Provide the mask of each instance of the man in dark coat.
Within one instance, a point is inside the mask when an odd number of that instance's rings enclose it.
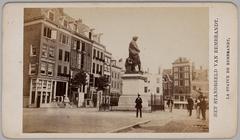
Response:
[[[207,104],[205,98],[206,97],[203,97],[200,102],[200,108],[202,115],[203,119],[202,117],[202,120],[206,120],[206,114]]]
[[[189,112],[189,116],[193,115],[192,114],[193,107],[194,103],[193,99],[190,97],[187,99],[188,105],[187,103],[187,108]]]
[[[135,101],[136,105],[135,104],[136,112],[136,117],[138,117],[138,112],[140,112],[140,119],[142,116],[142,100],[140,96],[140,94],[138,94],[138,96]]]

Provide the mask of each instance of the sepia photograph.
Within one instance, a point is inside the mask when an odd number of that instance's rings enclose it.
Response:
[[[23,133],[209,133],[209,127],[209,7],[203,7],[81,7],[77,8],[65,7],[54,7],[40,8],[24,8],[23,19],[23,90],[22,94],[23,106],[22,129]]]

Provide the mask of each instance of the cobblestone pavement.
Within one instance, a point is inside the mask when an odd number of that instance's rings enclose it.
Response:
[[[26,108],[23,111],[23,132],[28,133],[103,133],[110,132],[114,130],[128,126],[133,126],[118,132],[122,133],[131,132],[129,133],[147,132],[204,132],[208,131],[208,121],[203,121],[196,118],[194,113],[192,117],[187,116],[187,110],[175,110],[171,113],[167,111],[158,111],[150,113],[143,113],[143,118],[135,118],[135,112],[121,112],[117,111],[101,112],[95,109],[77,108],[68,108],[70,109],[62,108],[42,108],[38,109]],[[151,121],[148,123],[140,125],[135,125],[141,122],[145,121]]]

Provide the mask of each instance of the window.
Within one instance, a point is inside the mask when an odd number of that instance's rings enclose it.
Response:
[[[35,100],[35,91],[32,91],[32,92],[31,104],[33,104]]]
[[[63,53],[62,49],[59,49],[59,60],[62,60],[62,53]]]
[[[196,90],[197,89],[196,86],[193,86],[193,90]]]
[[[45,44],[44,43],[42,47],[42,51],[41,54],[42,52],[42,57],[47,57],[47,45]]]
[[[77,63],[79,70],[81,66],[81,54],[79,53],[77,53]]]
[[[179,98],[180,97],[176,95],[175,98],[175,100],[178,100]]]
[[[148,91],[148,87],[144,87],[144,92],[147,93]]]
[[[156,89],[156,93],[160,93],[160,88],[158,86]]]
[[[93,57],[94,59],[96,56],[96,50],[94,48]]]
[[[44,36],[51,39],[56,39],[57,35],[57,31],[49,28],[50,27],[44,27],[44,31],[43,36]]]
[[[65,51],[65,54],[64,61],[69,62],[69,52]]]
[[[54,13],[50,11],[48,13],[48,18],[52,21],[54,21]]]
[[[174,81],[174,86],[178,86],[178,81]]]
[[[185,80],[185,86],[189,86],[189,80]]]
[[[100,71],[99,69],[100,73],[101,75],[102,73],[102,69],[103,67],[104,66],[100,65]]]
[[[50,103],[50,92],[47,92],[47,103]]]
[[[185,73],[185,78],[189,78],[189,73]]]
[[[31,49],[30,56],[36,56],[37,50],[36,51],[36,46],[30,45],[30,51]]]
[[[180,101],[184,101],[184,96],[180,96]]]
[[[50,90],[51,88],[51,81],[47,81],[47,89]]]
[[[174,73],[174,79],[178,79],[178,73]]]
[[[68,36],[64,34],[60,34],[60,41],[63,45],[64,44],[68,45],[69,43],[69,37]]]
[[[76,50],[77,48],[77,41],[75,40],[73,40],[73,49]]]
[[[43,75],[46,75],[47,64],[42,62],[41,65],[40,69],[40,73]]]
[[[96,72],[99,73],[99,64],[97,64]]]
[[[54,48],[55,47],[51,46],[49,48],[49,58],[54,58],[55,54],[54,52]]]
[[[84,42],[82,42],[82,51],[86,51],[85,50],[86,43]]]
[[[77,51],[80,51],[80,41],[77,41]]]
[[[46,89],[47,87],[47,81],[45,80],[43,80],[43,88]]]
[[[43,92],[42,99],[42,103],[44,103],[45,102],[46,92]]]
[[[179,70],[182,71],[184,70],[184,67],[180,67]]]
[[[63,26],[67,28],[68,26],[68,22],[65,20],[63,20]]]
[[[185,71],[189,71],[189,67],[187,66],[185,67],[184,68]]]
[[[59,76],[62,72],[61,71],[61,65],[58,65],[58,74]]]
[[[42,80],[39,80],[37,83],[37,88],[38,90],[41,89],[42,85]]]
[[[103,53],[101,51],[100,55],[101,53],[100,59],[103,60]]]
[[[180,86],[184,86],[184,80],[180,80]]]
[[[178,72],[178,68],[176,67],[174,67],[174,72]]]
[[[36,64],[30,64],[29,73],[31,75],[33,75],[37,73]]]
[[[64,66],[64,74],[65,74],[69,73],[67,72],[67,68],[68,67]]]
[[[84,54],[82,54],[81,57],[81,69],[83,69],[84,65]]]
[[[53,71],[54,67],[53,64],[48,64],[48,74],[49,76],[53,76]]]
[[[158,76],[157,81],[157,83],[160,83],[160,78]]]
[[[92,72],[93,73],[95,73],[95,63],[93,63]]]
[[[32,79],[32,90],[36,90],[36,79]]]
[[[97,58],[99,58],[99,51],[97,51]]]
[[[184,77],[184,73],[180,73],[179,77],[180,75],[180,79],[183,79]]]

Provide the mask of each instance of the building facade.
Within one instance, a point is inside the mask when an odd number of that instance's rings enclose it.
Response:
[[[173,97],[173,82],[172,69],[164,69],[162,73],[162,78],[163,76],[162,80],[163,90],[163,94],[164,100],[166,100]]]
[[[192,64],[188,59],[180,57],[172,63],[173,79],[173,89],[174,103],[174,107],[179,109],[180,108],[186,108],[187,104],[187,98],[191,96],[191,92],[192,76]]]
[[[70,46],[70,34],[68,30],[64,28],[64,23],[58,18],[64,16],[62,9],[52,9],[28,8],[24,10],[24,76],[24,94],[25,100],[27,97],[29,101],[28,103],[24,102],[24,106],[33,107],[46,107],[51,106],[53,101],[62,102],[65,96],[67,99],[68,93],[69,70]]]
[[[80,106],[96,106],[96,90],[94,80],[96,77],[103,76],[106,49],[104,45],[100,44],[100,35],[93,34],[92,30],[87,25],[83,24],[81,19],[77,20],[65,14],[62,8],[26,8],[24,11],[24,84],[23,88],[24,98],[24,107],[43,107],[56,106],[56,104],[70,101]],[[89,80],[86,86],[75,89],[70,88],[71,80],[79,71],[84,71],[89,76]]]
[[[111,104],[112,106],[116,106],[118,105],[118,101],[120,96],[122,93],[122,68],[119,66],[118,65],[117,60],[111,60],[111,75],[110,79],[111,83],[110,90],[110,95],[111,99],[110,97]]]

